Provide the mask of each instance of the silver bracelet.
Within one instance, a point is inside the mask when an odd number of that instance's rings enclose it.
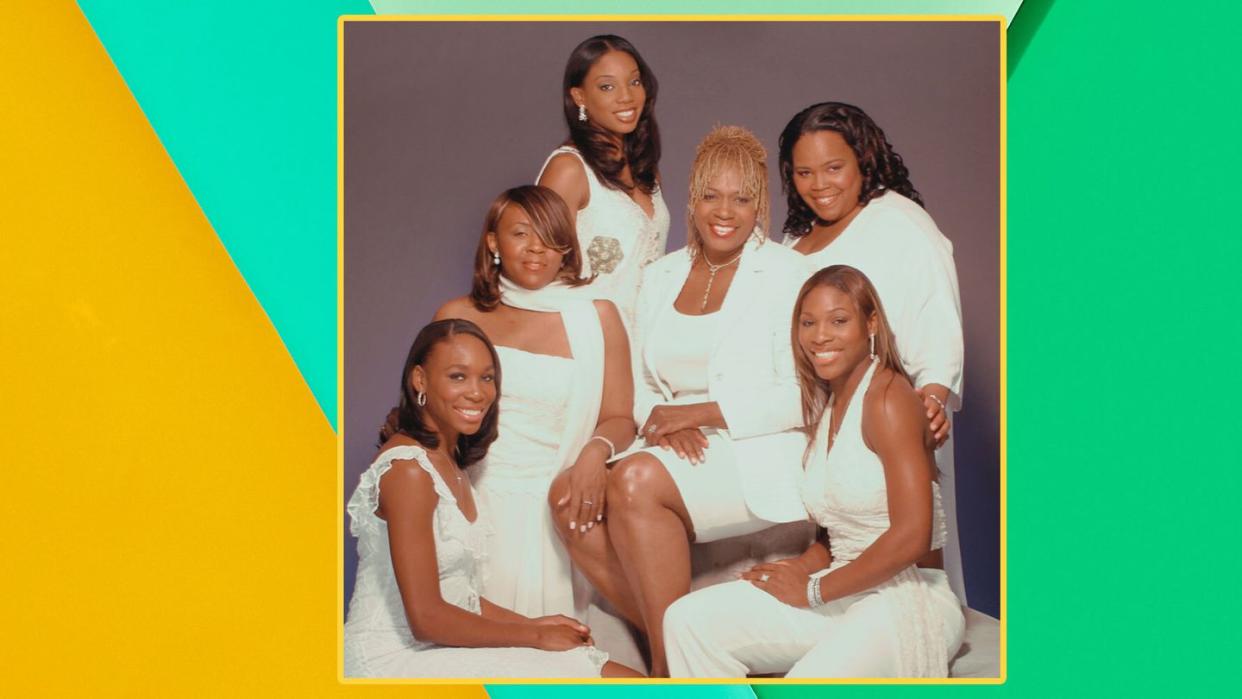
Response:
[[[615,446],[611,440],[601,435],[593,435],[589,441],[599,440],[605,443],[608,447],[610,451],[608,459],[609,460],[613,459],[616,454]]]
[[[823,606],[825,603],[822,597],[819,583],[822,577],[812,576],[809,580],[807,586],[807,595],[808,607],[813,608]]]

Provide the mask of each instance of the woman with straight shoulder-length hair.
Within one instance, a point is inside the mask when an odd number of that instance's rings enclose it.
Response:
[[[494,347],[479,327],[465,320],[440,320],[423,327],[412,344],[401,377],[399,407],[394,410],[394,428],[381,436],[380,454],[363,474],[347,506],[351,533],[358,538],[358,576],[344,629],[344,668],[346,676],[378,678],[463,677],[581,677],[632,676],[634,671],[607,661],[607,655],[591,646],[590,630],[574,619],[558,615],[530,618],[498,605],[481,594],[483,543],[488,525],[486,508],[481,508],[462,470],[485,457],[497,434],[501,371]]]
[[[608,476],[605,526],[583,533],[558,516],[558,528],[575,561],[604,597],[648,635],[654,675],[666,675],[662,627],[665,608],[691,588],[690,545],[752,533],[777,524],[806,518],[797,491],[806,439],[801,429],[799,395],[786,321],[804,273],[800,257],[767,241],[768,207],[765,150],[752,133],[737,126],[717,127],[699,144],[691,171],[688,245],[646,268],[637,306],[633,355],[636,386],[634,413],[647,447],[620,460]],[[554,498],[563,484],[557,481],[551,492]]]
[[[630,42],[613,34],[588,38],[572,50],[563,77],[563,112],[570,136],[547,158],[537,181],[560,194],[575,215],[579,243],[584,255],[583,276],[595,276],[591,294],[614,301],[627,323],[632,321],[642,268],[664,254],[669,226],[669,214],[659,187],[660,136],[654,111],[659,86],[653,72]]]
[[[471,469],[471,476],[496,525],[488,542],[484,593],[490,600],[528,616],[584,614],[585,594],[575,598],[570,559],[557,538],[546,502],[550,484],[561,473],[567,486],[561,507],[585,528],[602,518],[607,460],[634,440],[633,392],[627,335],[615,306],[608,300],[592,300],[580,275],[581,260],[569,210],[555,191],[530,184],[502,192],[489,207],[476,253],[471,294],[447,302],[435,318],[464,318],[481,326],[495,344],[506,375],[497,440],[484,458]]]
[[[960,604],[939,564],[947,529],[933,456],[935,437],[925,418],[922,402],[904,369],[880,297],[865,275],[850,266],[832,266],[813,275],[803,286],[794,311],[792,331],[806,423],[815,436],[808,452],[802,498],[811,516],[827,533],[798,558],[754,566],[741,580],[701,589],[675,603],[664,618],[671,672],[676,677],[744,677],[749,674],[785,673],[789,678],[944,677],[963,637],[965,622]]]
[[[788,206],[784,244],[807,257],[808,273],[837,263],[852,266],[867,275],[885,305],[904,368],[921,397],[937,443],[936,460],[944,491],[948,525],[945,565],[956,593],[965,601],[955,516],[953,443],[950,432],[952,412],[961,408],[963,365],[962,313],[952,245],[925,210],[922,198],[912,184],[907,167],[882,130],[862,109],[849,104],[826,102],[810,106],[793,117],[781,133],[779,143],[780,172]]]

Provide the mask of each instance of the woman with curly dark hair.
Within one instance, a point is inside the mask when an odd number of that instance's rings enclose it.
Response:
[[[643,266],[663,255],[669,227],[669,214],[659,188],[660,137],[654,111],[659,83],[632,43],[614,35],[600,35],[585,40],[574,49],[566,65],[563,82],[563,112],[570,133],[565,143],[551,154],[538,177],[538,183],[557,192],[576,215],[576,228],[580,247],[584,253],[583,276],[596,276],[591,295],[612,300],[627,320],[631,320]]]
[[[938,449],[936,459],[944,487],[949,526],[946,566],[957,593],[963,597],[953,494],[953,447],[950,437],[950,413],[960,408],[963,370],[963,345],[960,297],[951,244],[924,209],[922,199],[910,180],[908,169],[879,126],[862,109],[845,103],[825,102],[808,107],[793,117],[779,137],[779,167],[788,206],[784,244],[807,256],[812,271],[834,265],[848,265],[861,271],[873,282],[888,313],[903,365],[921,396]]]

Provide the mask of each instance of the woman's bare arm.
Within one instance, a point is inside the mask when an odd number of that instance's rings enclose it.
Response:
[[[528,620],[474,614],[447,602],[441,597],[436,548],[432,521],[439,497],[435,492],[431,476],[413,460],[398,460],[380,480],[380,515],[387,521],[392,563],[407,620],[415,638],[447,646],[470,647],[548,647],[547,631]],[[584,635],[576,645],[586,644]]]

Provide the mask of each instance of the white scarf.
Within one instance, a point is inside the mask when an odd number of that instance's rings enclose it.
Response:
[[[558,452],[558,464],[562,470],[572,465],[586,443],[591,437],[597,424],[603,391],[604,371],[604,341],[598,313],[587,288],[570,286],[558,280],[538,290],[524,289],[502,275],[499,282],[501,303],[524,310],[560,313],[565,329],[573,359],[574,379],[571,384],[574,388],[566,408],[566,423]]]

